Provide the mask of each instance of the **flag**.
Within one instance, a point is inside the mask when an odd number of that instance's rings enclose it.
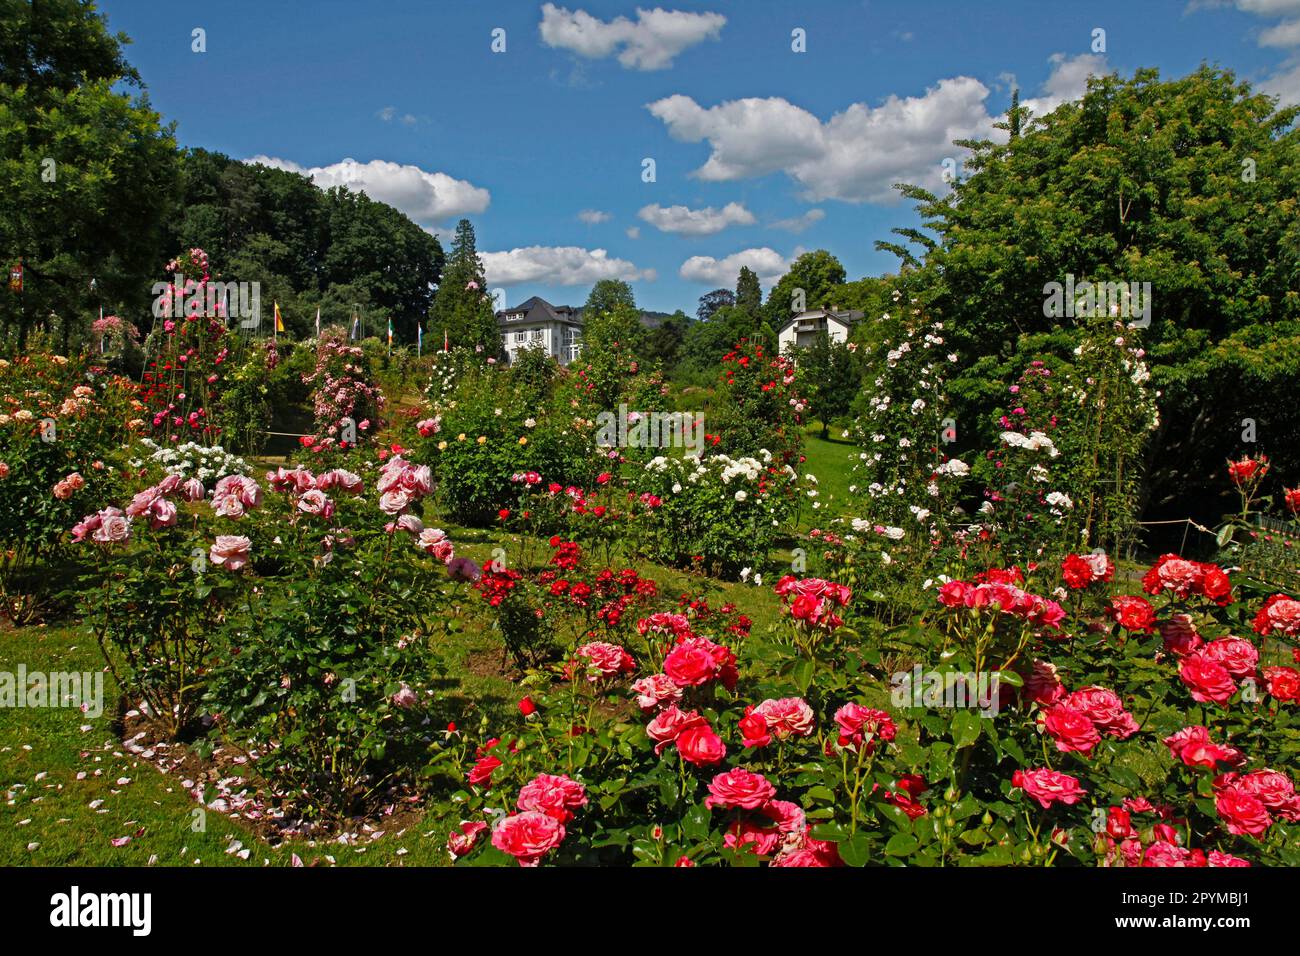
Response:
[[[391,349],[393,337],[393,326],[391,318],[388,320],[387,331],[387,336],[389,348]]]
[[[318,309],[316,314],[315,325],[316,337],[319,338],[320,334],[320,329],[321,317],[320,308],[318,305]]]
[[[351,339],[356,340],[359,334],[359,316],[354,315],[352,328],[350,336]]]
[[[448,335],[446,327],[444,327],[444,344],[443,353],[449,352]]]
[[[11,292],[19,293],[23,293],[23,276],[24,272],[22,263],[20,262],[11,266],[9,274],[9,288]]]
[[[101,333],[100,348],[101,354],[106,352],[105,334]],[[99,318],[101,327],[102,329],[103,317],[104,319],[102,305],[99,306]]]
[[[274,304],[274,320],[273,339],[279,331],[285,331],[285,329],[277,301]]]
[[[417,324],[417,358],[421,357],[422,349],[422,331],[423,323],[421,322]]]

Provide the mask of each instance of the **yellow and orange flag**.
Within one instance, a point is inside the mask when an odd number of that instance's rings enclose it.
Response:
[[[274,331],[277,333],[285,330],[278,302],[274,302]]]

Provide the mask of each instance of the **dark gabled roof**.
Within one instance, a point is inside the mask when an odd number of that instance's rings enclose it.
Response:
[[[538,296],[534,296],[514,306],[495,313],[499,325],[512,325],[516,323],[507,323],[503,316],[508,313],[512,314],[523,312],[524,316],[518,323],[542,323],[556,321],[582,326],[584,307],[555,306]],[[641,311],[639,320],[643,326],[649,329],[657,328],[670,315],[667,313]]]
[[[779,327],[778,332],[783,331],[797,320],[811,318],[824,318],[831,315],[846,326],[850,326],[854,323],[864,318],[865,313],[858,310],[813,309],[790,316]]]
[[[523,322],[547,322],[558,321],[581,325],[580,311],[566,306],[555,307],[536,295],[517,305],[497,312],[496,316],[499,324],[505,324],[504,314],[524,312]]]

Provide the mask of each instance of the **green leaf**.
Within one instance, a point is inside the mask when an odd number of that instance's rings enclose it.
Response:
[[[982,731],[982,720],[974,711],[962,710],[957,712],[952,721],[951,726],[954,745],[959,749],[969,746],[977,741]]]
[[[884,851],[887,855],[898,857],[906,856],[913,852],[919,845],[918,839],[913,835],[906,833],[896,833],[886,843]]]

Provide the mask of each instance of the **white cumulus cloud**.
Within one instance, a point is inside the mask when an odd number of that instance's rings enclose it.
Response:
[[[694,256],[686,260],[680,268],[679,274],[683,279],[723,287],[730,287],[734,285],[741,268],[746,266],[756,273],[762,282],[772,282],[784,275],[789,269],[791,262],[771,248],[763,247],[743,250],[720,259],[709,256]]]
[[[612,218],[612,214],[604,211],[592,209],[584,209],[578,213],[578,219],[584,223],[589,225],[593,225],[605,222]]]
[[[490,203],[490,191],[441,172],[428,172],[416,166],[377,160],[362,163],[350,158],[323,167],[304,167],[294,162],[274,157],[259,155],[246,160],[308,176],[321,189],[344,186],[354,191],[363,192],[372,199],[395,207],[420,224],[429,226],[468,215],[482,213]]]
[[[961,76],[942,80],[919,96],[890,96],[875,107],[856,102],[823,122],[817,116],[781,97],[745,98],[707,107],[680,93],[646,105],[650,112],[664,123],[672,137],[683,142],[707,142],[711,150],[708,160],[691,174],[704,181],[732,181],[782,171],[804,187],[804,199],[815,202],[830,199],[852,202],[892,203],[898,199],[893,183],[910,182],[941,190],[944,159],[959,154],[953,140],[995,138],[1005,135],[993,128],[1001,116],[990,114],[985,103],[991,91],[977,79]],[[1051,73],[1038,99],[1027,101],[1038,114],[1082,93],[1088,73],[1104,68],[1104,59],[1087,54],[1072,58],[1053,56]]]
[[[603,59],[617,53],[618,62],[626,68],[647,71],[664,69],[670,66],[674,58],[683,51],[708,39],[717,39],[727,19],[720,14],[668,11],[657,7],[652,10],[638,8],[636,21],[621,16],[606,22],[580,9],[572,11],[546,2],[543,7],[539,33],[546,46],[565,49],[586,58]]]
[[[1282,20],[1262,30],[1256,39],[1260,46],[1286,50],[1289,54],[1272,74],[1258,83],[1259,90],[1279,98],[1281,106],[1300,104],[1300,0],[1206,0],[1192,4],[1191,8],[1224,6],[1230,4],[1242,11],[1262,17]]]
[[[732,225],[753,225],[757,219],[743,204],[732,202],[721,208],[707,207],[693,210],[684,205],[662,206],[658,204],[647,205],[638,211],[638,217],[661,231],[684,236],[702,236],[715,234]]]
[[[535,283],[554,286],[587,285],[602,279],[643,280],[652,281],[657,277],[653,269],[640,270],[630,261],[609,256],[606,250],[575,247],[556,247],[530,246],[499,252],[480,253],[489,285],[509,286],[524,283]]]

